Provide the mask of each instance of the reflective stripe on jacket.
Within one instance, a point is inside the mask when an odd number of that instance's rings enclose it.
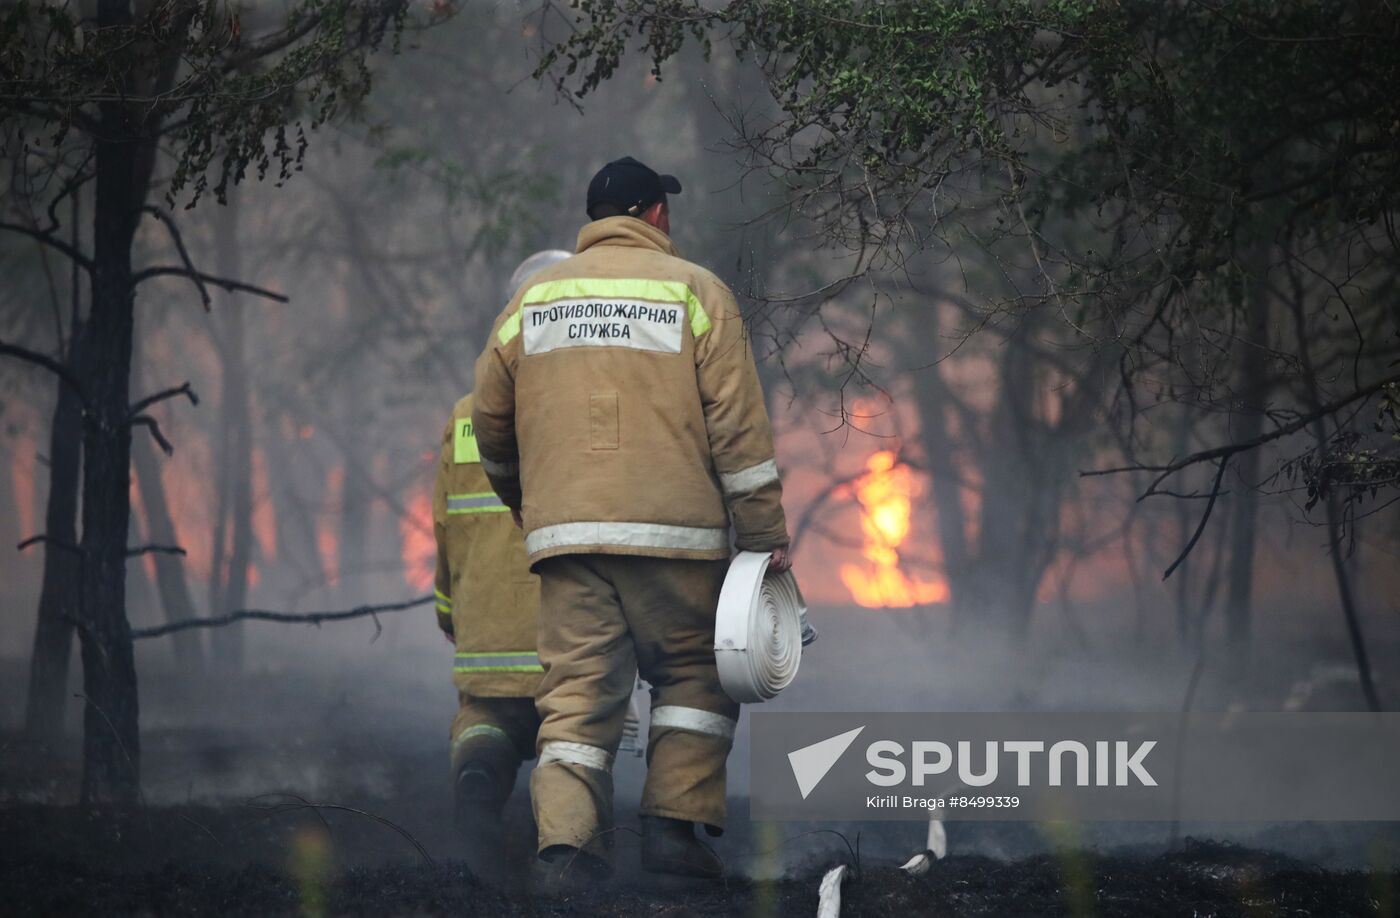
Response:
[[[434,530],[438,546],[435,592],[439,625],[454,638],[456,649],[452,675],[458,689],[479,697],[532,697],[543,673],[535,649],[539,599],[538,578],[529,572],[522,535],[501,499],[495,494],[482,467],[471,420],[471,396],[458,401],[443,436],[433,502]]]
[[[499,316],[476,370],[474,421],[482,465],[506,505],[522,508],[530,562],[561,554],[592,552],[704,559],[728,558],[731,519],[739,549],[768,550],[788,543],[770,425],[747,336],[732,293],[713,274],[678,257],[668,235],[636,218],[614,217],[587,224],[580,233],[576,256],[536,273]]]

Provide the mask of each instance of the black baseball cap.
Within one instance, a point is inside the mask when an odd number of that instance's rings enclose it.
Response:
[[[636,216],[658,201],[666,194],[679,194],[683,187],[673,175],[661,175],[632,157],[624,157],[607,164],[595,174],[588,187],[586,209],[591,219],[596,204],[613,204],[629,215]]]

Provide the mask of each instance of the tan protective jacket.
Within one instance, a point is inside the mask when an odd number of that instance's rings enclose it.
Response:
[[[678,257],[669,236],[639,219],[623,216],[594,221],[580,230],[576,256],[536,273],[503,311],[477,364],[474,417],[483,466],[506,505],[522,507],[530,562],[557,555],[594,552],[676,558],[725,559],[730,553],[728,526],[731,516],[740,550],[767,550],[788,544],[770,425],[747,336],[732,293],[711,272]]]
[[[522,534],[491,487],[481,465],[471,418],[471,395],[457,402],[443,438],[433,501],[434,531],[438,549],[435,582],[439,626],[455,640],[454,682],[459,690],[479,697],[530,697],[534,694],[543,673],[536,651],[540,579],[529,572]]]

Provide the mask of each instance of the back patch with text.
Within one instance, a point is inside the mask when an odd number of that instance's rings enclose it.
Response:
[[[523,346],[525,355],[540,354],[563,348],[592,346],[628,348],[669,353],[680,353],[682,340],[682,325],[687,314],[682,303],[661,303],[641,300],[588,298],[556,301],[545,305],[523,307]]]

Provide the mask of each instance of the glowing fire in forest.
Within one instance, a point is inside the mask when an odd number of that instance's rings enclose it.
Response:
[[[400,529],[402,540],[402,557],[406,581],[417,590],[427,591],[432,589],[435,574],[436,554],[436,543],[433,530],[432,499],[428,493],[419,493],[408,503],[406,515],[400,519]]]
[[[19,533],[22,538],[27,538],[37,532],[34,484],[35,462],[35,448],[33,442],[22,438],[17,445],[11,470],[13,491],[16,499],[19,522]]]
[[[873,608],[906,608],[911,606],[946,602],[949,597],[948,585],[942,579],[927,581],[906,574],[900,567],[899,547],[909,535],[913,499],[918,493],[918,484],[910,467],[899,464],[893,451],[882,451],[874,454],[866,461],[867,472],[853,483],[854,491],[861,508],[864,564],[846,563],[840,567],[840,577],[858,605]]]
[[[334,465],[328,471],[326,482],[325,512],[318,518],[316,535],[318,552],[326,579],[326,584],[332,588],[338,587],[341,573],[339,569],[339,540],[335,522],[335,515],[341,506],[345,481],[345,469],[343,465]]]

